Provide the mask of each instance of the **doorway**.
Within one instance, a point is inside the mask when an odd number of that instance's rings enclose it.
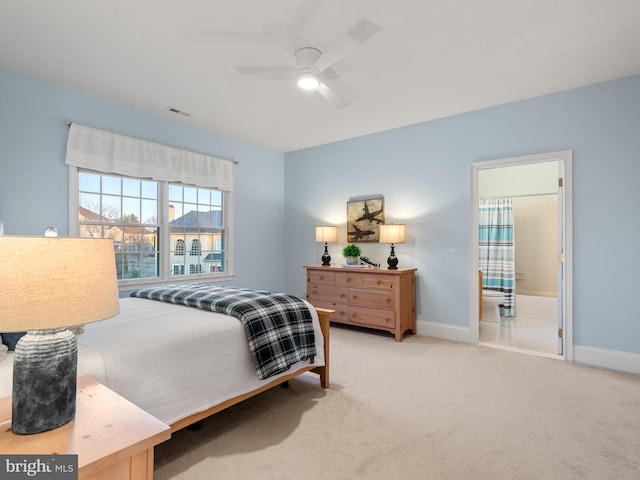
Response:
[[[555,218],[557,228],[547,228],[545,233],[536,232],[537,227],[529,226],[528,232],[533,235],[547,235],[543,243],[534,238],[527,240],[523,234],[528,230],[521,225],[521,244],[534,243],[538,249],[547,244],[546,266],[543,272],[538,262],[521,255],[520,264],[515,269],[515,316],[503,318],[494,324],[480,321],[480,317],[483,303],[479,259],[478,234],[470,235],[470,274],[469,324],[475,335],[475,344],[553,357],[572,361],[571,242],[572,209],[571,200],[571,151],[560,151],[541,154],[476,162],[471,165],[471,232],[479,232],[479,205],[483,194],[510,196],[520,212],[535,212],[536,216],[544,215],[543,209],[549,213],[544,221],[548,223],[551,217]],[[533,328],[540,328],[535,336],[543,335],[544,348],[536,348],[533,343],[522,340],[518,341],[515,336]],[[545,314],[525,312],[534,308]],[[523,293],[531,295],[518,296],[519,284]],[[543,283],[539,277],[547,277]],[[553,178],[549,179],[549,170]]]

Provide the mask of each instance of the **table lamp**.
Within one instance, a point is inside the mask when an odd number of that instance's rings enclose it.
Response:
[[[92,238],[54,237],[0,236],[0,332],[27,332],[19,340],[15,348],[13,371],[12,431],[17,434],[34,434],[54,429],[67,423],[75,417],[76,408],[77,342],[75,336],[66,327],[104,320],[119,313],[119,303],[113,240]]]
[[[333,243],[337,242],[337,226],[316,226],[316,242],[325,242],[324,253],[322,257],[322,266],[329,266],[330,264],[331,258],[328,252],[328,243]]]
[[[388,269],[397,269],[398,260],[395,255],[394,244],[399,243],[405,243],[405,224],[382,224],[380,227],[379,243],[391,243],[391,253],[387,260],[388,265]]]

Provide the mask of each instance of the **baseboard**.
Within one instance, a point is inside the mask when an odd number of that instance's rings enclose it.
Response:
[[[422,321],[417,321],[416,324],[417,334],[459,342],[468,343],[475,343],[475,336],[469,327],[462,327],[449,325],[438,323]]]
[[[574,346],[574,355],[573,359],[576,364],[586,365],[638,374],[640,373],[640,354],[609,350],[594,347]]]
[[[636,374],[640,374],[640,354],[574,345],[573,354],[573,363],[614,370],[622,371]],[[465,343],[475,343],[475,336],[473,332],[470,328],[431,322],[421,321],[417,321],[416,327],[418,335],[423,335],[453,341]]]

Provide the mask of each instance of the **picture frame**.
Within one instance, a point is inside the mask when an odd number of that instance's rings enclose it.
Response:
[[[382,195],[371,195],[363,197],[351,197],[347,203],[347,241],[350,243],[375,242],[379,241],[380,230],[379,225],[385,223],[384,198]]]

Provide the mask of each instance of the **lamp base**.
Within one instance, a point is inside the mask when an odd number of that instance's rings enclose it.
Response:
[[[75,417],[76,409],[77,359],[77,341],[74,334],[65,328],[48,330],[30,331],[20,339],[15,349],[13,373],[12,430],[14,434],[34,434],[54,429],[66,424]]]
[[[330,266],[331,258],[328,252],[328,247],[326,242],[325,241],[324,253],[322,257],[321,257],[323,264],[322,262],[322,266]]]
[[[394,246],[395,245],[391,244],[391,250],[390,255],[387,260],[388,268],[389,269],[394,269],[392,270],[398,269],[397,264],[398,266],[398,260],[396,256],[395,255]]]

